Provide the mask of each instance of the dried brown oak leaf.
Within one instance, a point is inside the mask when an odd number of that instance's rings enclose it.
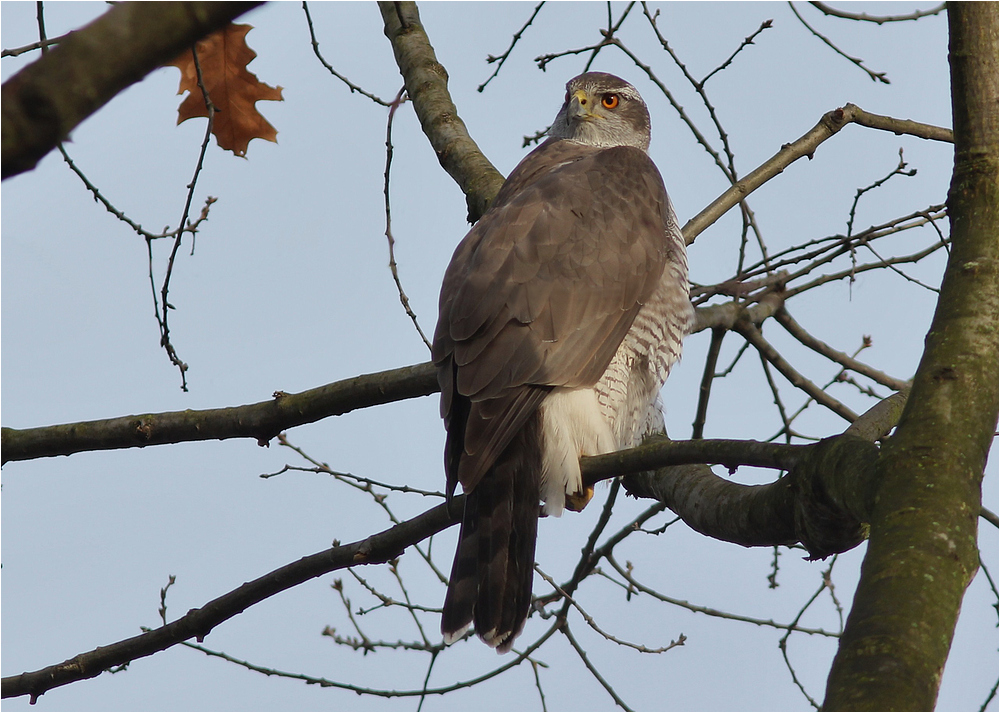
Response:
[[[277,131],[256,109],[255,102],[262,100],[282,100],[282,87],[272,87],[259,81],[256,75],[247,70],[247,65],[258,55],[246,44],[246,35],[253,27],[245,24],[231,24],[196,43],[196,50],[205,88],[216,110],[212,130],[220,147],[244,158],[251,139],[260,138],[276,142]],[[178,124],[190,118],[208,116],[208,110],[201,90],[192,52],[188,50],[168,64],[181,70],[181,78],[178,93],[190,92],[180,105],[178,112]]]

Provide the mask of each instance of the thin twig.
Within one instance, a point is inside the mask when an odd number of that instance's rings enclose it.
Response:
[[[543,713],[548,710],[546,704],[545,697],[538,670],[540,666],[537,661],[531,660],[532,669],[535,681],[536,690],[538,691],[540,699],[541,707]]]
[[[647,6],[643,2],[643,11],[658,40],[699,96],[706,108],[720,138],[726,158],[727,165],[723,171],[730,183],[735,184],[739,177],[735,164],[735,156],[730,146],[728,134],[725,130],[717,113],[704,88],[704,80],[700,81],[696,80],[660,32],[656,22],[656,14],[651,15]],[[768,259],[768,252],[752,211],[744,200],[740,200],[742,222],[741,241],[738,262],[737,273],[741,272],[745,256],[745,251],[749,232],[753,231],[765,263]],[[768,27],[771,21],[767,21],[752,35],[745,39],[741,46],[724,65],[715,71],[719,71],[732,60],[741,49],[752,42],[752,38]],[[619,42],[619,47],[623,48]]]
[[[804,686],[799,680],[791,663],[788,657],[787,646],[787,642],[793,630],[789,629],[779,640],[779,649],[781,650],[784,661],[793,681],[803,695],[813,707],[816,710],[820,710],[820,705],[809,695]],[[826,588],[825,582],[820,587],[809,599],[794,618],[792,624],[796,625],[809,607],[819,596]]]
[[[586,623],[596,632],[610,642],[629,648],[641,653],[652,654],[659,654],[684,644],[686,638],[682,633],[678,639],[665,646],[654,649],[650,649],[644,645],[622,640],[607,632],[599,627],[593,617],[589,615],[575,599],[566,592],[548,575],[536,565],[535,569],[542,578],[554,588],[561,597],[580,614]]]
[[[780,432],[766,441],[771,442],[780,436],[785,434],[785,442],[790,444],[794,435],[800,435],[793,433],[791,425],[793,418],[788,417],[780,392],[771,372],[770,364],[763,354],[758,354],[766,381],[772,393],[774,403],[777,409],[783,425]]]
[[[616,500],[621,488],[621,480],[616,478],[612,482],[609,492],[600,516],[581,551],[581,555],[570,581],[561,587],[562,591],[568,592],[567,597],[573,594],[581,582],[590,574],[600,558],[594,555],[594,549],[597,541],[610,520]]]
[[[155,283],[153,279],[152,256],[152,243],[147,238],[147,246],[150,263],[151,286],[153,290],[154,308],[161,335],[160,343],[165,350],[172,364],[178,367],[182,380],[181,387],[182,391],[188,391],[186,379],[188,365],[180,359],[171,341],[168,320],[168,311],[174,308],[168,301],[169,286],[177,254],[181,245],[184,231],[179,229],[173,242],[160,292],[160,303],[157,302]],[[187,187],[188,191],[179,226],[186,225],[196,185],[203,166],[213,128],[216,109],[206,88],[196,46],[192,46],[191,50],[197,78],[197,84],[202,93],[207,111],[207,122],[205,135],[200,150],[193,177]],[[192,235],[192,254],[196,240]]]
[[[852,236],[853,230],[853,224],[855,219],[857,206],[860,199],[864,194],[879,187],[884,184],[894,176],[901,175],[911,177],[917,174],[917,169],[905,170],[908,164],[904,161],[903,148],[899,148],[899,161],[897,166],[886,176],[863,188],[858,189],[852,203],[847,224],[847,237]]]
[[[387,107],[391,104],[373,94],[366,91],[359,86],[354,84],[344,76],[337,72],[332,65],[328,63],[322,55],[319,49],[319,44],[317,40],[307,2],[304,0],[302,5],[306,18],[312,46],[314,53],[323,66],[335,77],[347,85],[352,93],[359,93],[376,103]]]
[[[279,443],[292,449],[323,472],[331,475],[338,480],[362,492],[370,494],[373,500],[384,512],[391,523],[397,524],[401,522],[389,506],[386,495],[377,493],[373,489],[373,484],[402,492],[407,486],[388,486],[375,481],[348,474],[339,473],[331,469],[328,465],[317,460],[308,455],[300,448],[291,444],[285,434],[279,434]],[[427,564],[441,582],[446,584],[448,579],[437,567],[428,553],[418,543],[413,545],[414,549]],[[421,494],[440,495],[427,492]]]
[[[822,41],[838,54],[851,62],[867,73],[872,80],[881,82],[885,84],[890,84],[890,80],[886,76],[886,72],[875,72],[864,66],[863,62],[860,58],[852,57],[841,50],[831,41],[808,24],[805,20],[799,13],[792,2],[789,1],[788,4],[792,11],[799,20],[811,33]]]
[[[840,634],[820,629],[813,629],[802,627],[796,624],[781,624],[772,620],[766,620],[734,614],[694,604],[666,596],[642,584],[616,562],[613,556],[606,554],[607,561],[635,590],[649,595],[663,602],[684,608],[690,611],[714,617],[743,622],[760,626],[833,638],[839,638]]]
[[[862,264],[839,272],[823,275],[807,283],[788,289],[785,294],[786,300],[826,283],[842,280],[863,272],[874,270],[889,268],[909,281],[931,292],[938,293],[938,288],[927,285],[891,267],[895,265],[918,262],[938,250],[946,247],[947,243],[939,242],[913,254],[885,259],[880,258],[878,262]]]
[[[897,391],[907,388],[909,382],[893,377],[857,360],[814,337],[805,329],[797,323],[783,306],[775,315],[776,320],[785,328],[788,333],[805,346],[847,369],[863,375],[882,385]]]
[[[995,683],[987,697],[982,704],[979,710],[981,711],[985,711],[992,700],[996,697],[998,689],[1000,686],[1000,679],[998,679],[997,683]]]
[[[632,710],[620,697],[614,689],[604,678],[596,668],[589,660],[585,651],[572,635],[570,628],[566,622],[562,620],[560,630],[566,637],[570,644],[580,657],[584,665],[588,670],[609,694],[618,706],[623,710],[628,711]]]
[[[634,0],[626,6],[626,7],[616,23],[612,24],[612,14],[611,16],[612,5],[609,0],[606,4],[608,17],[608,30],[600,30],[606,41],[611,40],[619,29],[628,15],[629,15],[635,4]],[[601,49],[606,46],[606,42],[596,45],[584,68],[583,72],[589,72]]]
[[[398,568],[398,560],[390,562],[390,570],[397,582],[403,595],[406,605],[406,609],[410,614],[420,634],[421,638],[428,647],[431,644],[417,615],[409,594]]]
[[[814,400],[851,423],[859,416],[848,407],[825,392],[808,379],[795,370],[763,336],[758,328],[747,320],[739,320],[733,330],[738,332],[760,352],[794,386],[802,390]]]
[[[5,49],[0,52],[0,57],[15,57],[30,51],[40,50],[44,53],[49,48],[63,41],[74,33],[71,32],[56,38],[42,40],[20,47],[13,49]]]
[[[766,29],[770,29],[773,25],[773,19],[766,19],[757,30],[743,40],[739,47],[720,65],[710,72],[702,79],[697,83],[702,87],[712,76],[728,67],[739,53],[746,47],[754,43],[754,39]]]
[[[602,48],[610,44],[618,44],[614,34],[628,15],[635,3],[631,1],[616,23],[605,30],[600,31],[603,39],[595,44],[575,49],[542,55],[534,58],[538,68],[545,71],[548,64],[552,61],[563,57],[572,56],[590,51],[591,55],[585,65],[584,72],[588,71]]]
[[[390,272],[397,289],[398,296],[406,314],[409,316],[422,340],[430,351],[433,347],[419,324],[418,318],[410,305],[409,300],[402,286],[394,253],[395,240],[392,233],[391,226],[390,177],[393,154],[392,128],[395,112],[404,100],[406,90],[404,85],[399,91],[390,105],[387,121],[386,136],[386,159],[384,173],[384,205],[386,225],[385,234],[388,243]]]
[[[487,85],[497,76],[500,70],[524,32],[530,26],[540,10],[545,3],[545,0],[543,0],[535,7],[533,12],[525,24],[515,33],[509,46],[505,52],[498,57],[491,55],[488,56],[486,61],[490,64],[496,63],[496,67],[493,72],[487,80],[477,87],[477,91],[482,93]]]

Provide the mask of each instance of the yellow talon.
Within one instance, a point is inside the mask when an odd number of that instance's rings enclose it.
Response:
[[[586,486],[583,491],[569,494],[566,497],[566,508],[573,511],[578,512],[582,511],[590,501],[594,494],[594,490],[592,486]]]

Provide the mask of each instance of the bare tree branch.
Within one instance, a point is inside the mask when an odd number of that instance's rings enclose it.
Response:
[[[362,408],[435,393],[439,389],[433,364],[423,364],[360,376],[296,394],[277,392],[271,400],[238,407],[138,415],[22,430],[7,428],[1,430],[3,462],[69,454],[83,451],[128,448],[177,442],[235,438],[255,438],[262,446],[284,429]]]
[[[391,42],[394,55],[423,131],[430,142],[443,168],[458,184],[466,196],[469,222],[474,224],[486,210],[503,183],[504,177],[481,152],[461,119],[448,91],[446,70],[437,60],[420,20],[416,5],[412,2],[380,2],[379,7],[383,18],[385,35]]]
[[[776,313],[775,318],[790,334],[804,345],[846,368],[852,370],[896,391],[900,391],[908,388],[909,382],[895,378],[857,360],[814,337],[793,319],[784,306]]]
[[[824,115],[816,126],[794,142],[785,145],[770,159],[735,184],[696,216],[686,223],[682,231],[689,246],[710,225],[748,195],[800,158],[812,155],[819,146],[849,123],[858,123],[868,127],[891,131],[897,134],[907,134],[938,141],[951,141],[951,131],[930,125],[871,114],[850,103]]]
[[[745,338],[780,372],[795,386],[809,395],[813,400],[829,409],[849,422],[856,421],[857,415],[853,411],[818,387],[793,368],[787,361],[763,336],[759,329],[748,320],[739,320],[733,329]]]
[[[524,25],[513,35],[511,43],[503,54],[499,56],[488,55],[487,59],[487,63],[496,63],[497,65],[493,73],[482,84],[477,87],[477,91],[482,93],[488,84],[496,77],[515,46],[525,31],[532,23],[545,3],[545,0],[542,0],[534,9],[534,11]]]
[[[977,519],[981,506],[983,476],[997,424],[998,314],[998,94],[998,9],[995,3],[949,3],[949,51],[955,143],[954,168],[948,200],[952,245],[939,296],[910,395],[894,435],[886,441],[876,467],[876,488],[869,543],[851,611],[828,680],[824,710],[929,710],[934,707],[965,591],[978,569]],[[892,670],[894,675],[873,677],[870,672]]]
[[[862,59],[849,55],[836,46],[831,40],[808,24],[795,7],[793,3],[789,1],[788,4],[796,18],[816,37],[842,57],[854,64],[868,74],[873,81],[878,81],[884,84],[890,84],[890,80],[886,76],[886,72],[876,72],[865,66]]]
[[[946,3],[942,3],[928,10],[917,10],[909,14],[903,15],[879,16],[871,16],[866,13],[852,13],[834,8],[823,2],[813,1],[808,3],[828,16],[857,21],[871,22],[879,25],[887,23],[917,20],[926,17],[936,15],[945,10]]]
[[[306,557],[247,583],[168,624],[143,634],[78,655],[60,664],[2,679],[2,697],[7,698],[29,695],[33,703],[48,690],[77,681],[97,676],[109,668],[151,655],[191,638],[197,638],[199,643],[218,625],[265,599],[311,579],[336,570],[360,564],[384,563],[396,557],[409,546],[458,522],[463,505],[459,497],[454,500],[454,516],[450,515],[448,504],[442,504],[412,519],[352,544],[335,547]]]
[[[115,6],[96,21],[64,38],[54,49],[3,83],[2,94],[2,177],[6,178],[31,169],[81,122],[99,109],[118,93],[181,52],[203,36],[227,24],[234,18],[262,3],[256,2],[176,2],[172,3],[126,3]]]
[[[316,36],[311,15],[309,11],[308,2],[303,0],[302,6],[306,19],[313,51],[318,60],[328,71],[333,76],[345,84],[349,89],[351,93],[358,93],[383,106],[390,107],[392,103],[386,101],[356,85],[344,76],[335,70],[333,66],[324,58],[319,49],[319,43]]]

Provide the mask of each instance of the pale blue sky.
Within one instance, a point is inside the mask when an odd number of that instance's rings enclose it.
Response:
[[[257,105],[279,132],[277,144],[254,140],[244,161],[211,146],[194,203],[218,196],[192,256],[182,249],[171,287],[171,338],[189,368],[189,394],[158,345],[143,241],[96,203],[56,153],[2,186],[2,424],[25,427],[140,413],[239,405],[361,374],[426,361],[428,353],[401,307],[388,270],[382,192],[386,111],[333,79],[313,56],[300,4],[274,3],[246,15],[259,79],[284,88],[285,102]],[[257,475],[304,463],[288,449],[245,440],[164,446],[7,464],[3,469],[3,675],[34,670],[158,625],[159,589],[176,574],[168,601],[171,619],[285,563],[389,525],[371,499],[318,474],[293,472],[262,481]],[[804,3],[801,10],[845,49],[893,81],[880,86],[809,34],[783,3],[665,3],[660,26],[695,76],[705,76],[769,17],[775,25],[707,85],[745,173],[813,126],[823,113],[850,101],[872,111],[949,127],[946,17],[879,27],[823,18]],[[776,630],[705,617],[640,596],[627,603],[618,587],[593,579],[580,590],[580,602],[606,630],[656,648],[685,633],[688,643],[661,656],[645,656],[607,644],[578,621],[575,630],[601,671],[634,709],[798,710],[808,706],[783,666]],[[420,11],[462,117],[485,154],[506,174],[524,156],[520,137],[547,127],[559,106],[565,81],[582,70],[585,55],[555,60],[541,73],[531,60],[541,54],[593,44],[607,15],[604,3],[547,4],[484,94],[475,90],[494,70],[484,57],[502,53],[535,6],[531,3],[427,3]],[[894,169],[900,146],[916,173],[862,199],[855,224],[861,229],[945,200],[952,147],[851,126],[755,194],[750,202],[772,250],[843,232],[854,193]],[[177,223],[205,128],[199,119],[176,126],[178,71],[167,67],[126,91],[76,130],[67,150],[113,203],[152,231]],[[116,673],[57,689],[42,697],[34,710],[225,709],[415,709],[416,700],[371,698],[263,676],[179,646]],[[355,609],[374,603],[345,571],[280,594],[217,628],[204,644],[255,664],[374,687],[418,689],[426,672],[426,656],[385,651],[365,657],[339,649],[319,632],[327,625],[352,633],[332,580],[342,578]],[[619,554],[664,595],[750,616],[788,622],[813,593],[826,566],[785,550],[778,590],[767,589],[771,552],[714,542],[676,524],[659,537],[632,538]],[[401,279],[425,332],[433,331],[441,274],[466,228],[464,197],[438,164],[409,107],[402,108],[394,126],[392,214]],[[290,440],[336,470],[431,490],[441,489],[443,436],[436,396],[371,409],[291,430]],[[869,274],[798,297],[788,308],[816,336],[849,353],[872,334],[864,360],[902,379],[911,376],[920,355],[935,296],[893,275]],[[652,151],[683,224],[725,189],[724,178],[657,90],[624,55],[608,47],[593,66],[635,82],[654,117]],[[387,100],[402,86],[374,4],[316,3],[310,6],[323,53],[339,72]],[[970,586],[941,694],[940,709],[979,708],[995,678],[997,658],[995,599],[981,575]],[[717,383],[705,436],[767,439],[779,424],[756,357],[747,354],[730,377]],[[542,651],[540,675],[549,709],[611,709],[613,702],[558,636]],[[540,706],[530,666],[480,686],[426,702],[424,709],[532,709]],[[637,7],[620,35],[654,69],[710,139],[718,143],[699,100],[657,44]],[[600,507],[541,524],[537,562],[558,580],[568,576]],[[689,436],[708,334],[691,337],[663,395],[671,434]],[[706,284],[732,275],[741,225],[734,211],[701,236],[689,252],[693,281]],[[472,677],[504,662],[476,640],[449,649],[435,663],[432,686]],[[789,642],[790,655],[810,695],[821,701],[834,643],[797,634]],[[3,2],[2,46],[17,47],[37,40],[34,3]],[[74,29],[107,9],[99,3],[49,3],[45,22],[50,37]],[[439,606],[445,590],[409,552],[400,562],[411,596],[425,606]],[[823,382],[836,372],[770,324],[765,331],[802,371]],[[417,637],[412,621],[393,610],[360,618],[369,636],[391,640]],[[838,598],[849,608],[862,551],[844,554],[834,570]],[[813,406],[795,425],[821,437],[844,430],[844,422]],[[837,628],[836,612],[827,597],[802,619],[805,626]],[[388,500],[400,518],[413,516],[434,503],[395,495]],[[433,542],[434,560],[447,571],[457,534],[452,530]],[[944,260],[939,256],[907,271],[936,286]],[[891,249],[910,252],[934,239],[928,231],[897,237]],[[997,574],[997,531],[983,525],[983,557]],[[401,595],[384,567],[358,573],[395,597]],[[648,505],[622,498],[614,521],[619,527]],[[997,511],[996,460],[986,478],[984,503]],[[858,411],[873,403],[845,386],[834,392]],[[29,54],[1,64],[4,80],[37,55]],[[727,338],[722,365],[733,359],[740,339]],[[522,643],[549,626],[532,617]],[[883,3],[863,6],[871,13],[913,8]],[[786,402],[796,409],[803,399],[782,382]],[[166,244],[156,246],[158,276],[165,265]],[[3,703],[5,711],[29,708],[21,699]],[[424,629],[436,636],[437,616],[428,614]],[[774,475],[740,471],[747,482]]]

